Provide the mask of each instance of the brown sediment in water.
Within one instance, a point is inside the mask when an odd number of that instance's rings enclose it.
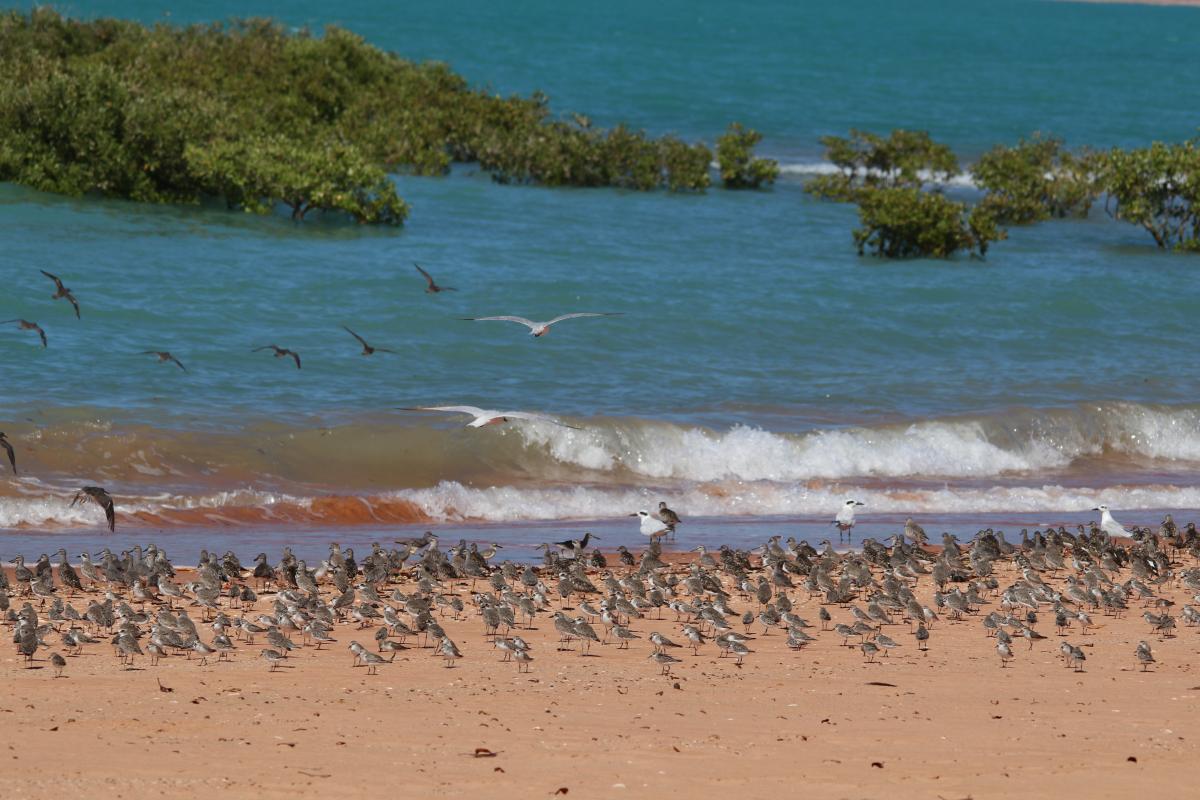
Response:
[[[247,505],[169,509],[156,512],[139,511],[124,516],[124,523],[154,526],[225,526],[267,524],[321,524],[335,526],[390,524],[413,524],[429,522],[433,519],[414,503],[405,500],[374,497],[342,496],[321,496],[301,503],[284,501],[261,505]]]

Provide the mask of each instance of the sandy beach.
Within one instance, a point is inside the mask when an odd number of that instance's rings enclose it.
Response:
[[[374,626],[359,630],[352,620],[336,625],[334,645],[301,647],[274,673],[258,655],[265,643],[239,643],[229,663],[172,655],[153,667],[141,656],[125,671],[107,643],[87,645],[56,680],[48,657],[63,649],[52,631],[30,670],[8,644],[4,654],[3,744],[11,759],[6,782],[11,797],[48,797],[83,792],[102,797],[214,796],[303,797],[662,797],[681,790],[695,797],[961,798],[1038,797],[1124,797],[1148,789],[1185,797],[1199,775],[1195,730],[1200,677],[1193,669],[1200,639],[1181,619],[1175,636],[1161,641],[1151,633],[1137,602],[1120,619],[1094,611],[1095,628],[1055,635],[1053,614],[1042,613],[1034,648],[1014,636],[1012,662],[1004,668],[980,620],[1000,605],[993,595],[978,613],[932,624],[928,655],[920,653],[907,621],[881,626],[900,646],[870,663],[835,632],[818,629],[819,602],[800,587],[787,593],[816,640],[797,652],[786,647],[787,631],[754,623],[750,653],[741,667],[711,644],[671,651],[681,659],[668,677],[649,659],[652,630],[685,643],[672,610],[629,626],[641,636],[625,651],[613,643],[560,651],[550,609],[539,613],[531,630],[514,630],[531,644],[534,660],[528,675],[501,659],[471,602],[470,583],[447,581],[441,592],[466,602],[464,619],[438,618],[464,655],[452,669],[415,638],[374,676],[351,664],[350,640],[374,647]],[[1063,639],[1082,646],[1087,658],[1082,673],[1064,666],[1058,648]],[[1176,584],[1156,591],[1179,612],[1193,592]],[[1133,650],[1143,638],[1151,643],[1157,663],[1143,673]],[[252,611],[226,610],[232,618],[270,612],[272,593],[264,592]],[[854,622],[849,606],[829,605],[833,624]],[[728,605],[737,612],[759,606],[733,589]],[[932,604],[932,582],[925,576],[914,589],[921,603]],[[1002,588],[1019,577],[1010,565],[996,570]],[[191,608],[203,640],[212,638],[199,607]],[[81,611],[87,600],[79,595],[65,598]],[[1044,579],[1060,585],[1064,572]]]

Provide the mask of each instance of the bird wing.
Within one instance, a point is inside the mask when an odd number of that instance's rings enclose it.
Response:
[[[14,474],[17,474],[17,470],[14,450],[12,446],[8,441],[0,440],[0,445],[6,452]]]
[[[485,417],[491,415],[493,412],[476,407],[463,405],[465,406],[448,406],[426,407],[408,407],[401,410],[426,411],[439,411],[455,413],[462,413],[470,415],[474,417]]]
[[[343,324],[341,327],[345,330],[357,340],[365,347],[369,347],[368,343],[360,336]]]
[[[573,318],[607,316],[614,316],[621,315],[620,313],[602,312],[576,312],[558,316],[547,322],[547,326],[552,325],[558,322]]]
[[[270,344],[265,346],[254,348],[251,352],[257,352],[270,349],[275,350],[280,350],[275,344]]]
[[[48,347],[47,346],[47,338],[45,333],[43,329],[39,326],[35,324],[34,328],[38,333],[44,348]]]
[[[427,272],[418,264],[414,262],[414,266],[421,275],[426,279],[430,289],[436,288],[436,285],[431,275]]]
[[[97,498],[97,502],[103,506],[110,530],[110,532],[115,532],[115,508],[114,501],[106,492],[102,498]]]
[[[552,417],[535,413],[515,411],[504,411],[499,414],[499,416],[507,418],[521,419],[537,421],[546,421],[564,427],[579,430],[582,428],[564,423]]]
[[[77,319],[81,319],[79,305],[76,299],[71,292],[67,291],[64,294],[64,296],[72,305],[74,309]]]
[[[41,268],[41,273],[53,281],[56,285],[59,290],[63,290],[64,288],[63,284],[59,277]]]
[[[169,355],[169,359],[179,367],[182,371],[187,372],[186,368],[177,358],[172,355]]]
[[[478,318],[463,318],[469,321],[509,321],[524,325],[532,330],[536,330],[540,324],[525,318],[517,316],[504,315],[502,316],[493,316]]]
[[[301,360],[299,354],[294,351],[285,350],[285,354],[286,353],[292,357],[296,363],[297,369],[301,369]]]

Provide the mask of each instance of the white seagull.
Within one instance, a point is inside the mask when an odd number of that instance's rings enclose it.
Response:
[[[561,315],[545,322],[533,321],[522,317],[506,315],[502,316],[493,316],[477,318],[462,318],[467,321],[507,321],[517,323],[529,328],[533,337],[541,337],[548,333],[551,326],[562,321],[574,318],[610,316],[619,316],[621,313],[577,312]]]
[[[640,530],[641,534],[652,538],[661,537],[669,534],[671,530],[669,526],[646,510],[641,510],[629,516],[640,517]]]
[[[835,519],[832,524],[837,526],[840,535],[848,535],[852,530],[855,524],[855,511],[857,506],[864,506],[862,502],[851,499],[846,501],[842,508],[838,512]]]
[[[549,416],[528,412],[487,410],[472,406],[439,406],[435,407],[405,407],[400,410],[415,411],[436,411],[467,414],[475,418],[466,427],[480,428],[485,426],[504,423],[515,419],[547,422],[564,427],[576,430],[580,430],[578,426],[569,425]]]
[[[1129,534],[1125,527],[1115,520],[1111,514],[1108,505],[1101,505],[1093,509],[1102,512],[1100,527],[1109,537],[1127,537]]]

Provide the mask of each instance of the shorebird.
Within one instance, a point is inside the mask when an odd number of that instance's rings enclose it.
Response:
[[[1125,528],[1113,518],[1108,505],[1099,505],[1092,510],[1102,512],[1100,527],[1103,532],[1111,537],[1126,537],[1129,535]]]
[[[444,635],[441,640],[438,648],[444,659],[446,668],[453,667],[455,660],[463,657],[461,653],[453,641]]]
[[[149,351],[143,351],[138,354],[147,355],[153,355],[157,356],[159,363],[173,363],[186,373],[187,371],[182,363],[168,351],[157,351],[151,350]]]
[[[508,422],[515,419],[519,420],[542,421],[576,430],[581,430],[576,426],[569,425],[549,416],[528,412],[487,410],[472,406],[438,406],[436,407],[404,407],[399,410],[416,411],[437,411],[466,414],[475,418],[465,426],[477,428]]]
[[[665,653],[657,651],[647,656],[662,667],[662,675],[669,677],[671,666],[677,663],[681,663],[680,659]]]
[[[665,536],[671,532],[670,526],[665,523],[660,519],[646,510],[641,510],[628,516],[640,518],[640,531],[642,535],[651,537],[652,540],[656,538]]]
[[[78,303],[76,299],[69,288],[65,287],[62,281],[55,275],[43,269],[42,274],[53,281],[56,286],[56,291],[51,299],[67,299],[73,307],[77,318],[80,319],[80,311]]]
[[[458,291],[454,287],[442,286],[438,285],[430,274],[418,264],[414,262],[414,266],[419,273],[424,277],[427,283],[426,293],[439,293],[445,291]]]
[[[361,355],[366,356],[372,355],[376,352],[383,352],[392,354],[396,354],[396,351],[390,349],[374,347],[368,344],[365,339],[344,325],[340,326],[358,341],[362,346],[362,350]]]
[[[587,317],[617,316],[621,313],[603,312],[577,312],[561,315],[545,322],[533,321],[522,317],[509,315],[474,318],[462,318],[466,321],[508,321],[523,325],[529,328],[533,337],[541,337],[547,334],[551,326],[559,322],[569,319]]]
[[[74,497],[70,505],[73,506],[79,503],[93,502],[104,509],[110,531],[115,533],[115,512],[114,501],[104,488],[92,486],[84,486]]]
[[[62,677],[62,673],[66,665],[66,661],[60,653],[55,652],[50,655],[50,662],[54,670],[54,677],[57,678]]]
[[[683,522],[677,513],[668,507],[665,501],[660,501],[658,509],[655,516],[668,527],[671,540],[674,541],[674,537],[676,530],[676,526]]]
[[[925,626],[924,622],[919,622],[915,636],[918,642],[919,649],[927,654],[928,650],[928,641],[930,637],[929,631]]]
[[[262,649],[259,654],[270,664],[269,672],[274,672],[283,661],[285,656],[277,650],[271,649]]]
[[[534,659],[527,650],[520,649],[516,651],[513,656],[518,664],[518,672],[529,672],[530,668],[530,664]]]
[[[1146,671],[1150,664],[1156,663],[1152,651],[1148,643],[1144,640],[1139,642],[1135,651],[1136,656],[1142,668],[1142,671]]]
[[[592,539],[600,540],[600,537],[590,532],[586,532],[582,539],[565,540],[551,543],[565,553],[569,554],[572,559],[583,553],[587,548]]]
[[[857,506],[863,506],[864,503],[852,499],[847,500],[836,516],[835,520],[831,523],[837,527],[839,532],[839,537],[844,536],[849,536],[855,524],[855,510]]]
[[[301,369],[301,360],[299,354],[289,349],[279,347],[273,343],[265,346],[254,348],[251,352],[259,352],[265,350],[273,350],[276,358],[290,357],[294,359],[297,369]]]
[[[3,320],[0,324],[16,323],[19,329],[24,330],[33,330],[37,332],[41,340],[44,350],[47,346],[47,338],[45,332],[36,322],[32,322],[24,319],[16,318],[15,319]]]
[[[1001,641],[997,643],[996,648],[1001,660],[1002,667],[1006,667],[1008,661],[1013,658],[1013,653],[1008,643]]]
[[[4,433],[0,431],[0,446],[6,453],[14,475],[18,474],[14,449]]]

